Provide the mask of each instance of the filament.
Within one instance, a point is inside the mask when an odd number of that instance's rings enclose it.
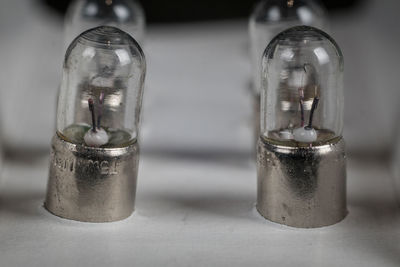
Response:
[[[305,122],[304,115],[304,90],[303,88],[299,88],[299,99],[301,114],[301,127],[305,126],[304,125],[304,120]]]
[[[101,120],[103,112],[104,95],[104,92],[102,92],[100,93],[99,102],[98,114],[97,123],[97,127],[100,128],[101,126]]]
[[[93,100],[90,98],[88,101],[89,109],[91,113],[92,121],[92,131],[95,132],[96,132],[96,124],[95,113]]]
[[[315,109],[318,107],[319,100],[320,99],[316,96],[313,101],[310,114],[309,123],[307,127],[308,128],[312,128],[312,123]]]

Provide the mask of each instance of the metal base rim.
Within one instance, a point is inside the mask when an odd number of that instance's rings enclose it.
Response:
[[[46,202],[45,203],[44,201],[43,206],[47,212],[48,212],[53,216],[55,216],[64,220],[74,221],[75,222],[90,223],[94,223],[98,224],[105,223],[117,222],[125,220],[133,216],[136,212],[135,208],[130,214],[129,214],[123,217],[121,217],[117,219],[113,219],[108,221],[104,220],[94,221],[96,220],[88,220],[76,219],[71,217],[67,217],[59,214],[54,213],[52,210],[47,207]]]
[[[346,219],[346,218],[349,213],[349,212],[346,208],[345,215],[338,220],[327,224],[323,224],[316,226],[311,226],[307,227],[305,226],[301,227],[293,225],[288,224],[284,224],[280,221],[278,220],[274,220],[264,215],[263,215],[262,211],[259,210],[259,207],[257,203],[256,205],[256,209],[259,215],[260,215],[265,219],[273,223],[275,223],[281,225],[285,225],[283,226],[299,229],[297,228],[308,229],[315,229],[327,227],[337,224],[341,222]]]

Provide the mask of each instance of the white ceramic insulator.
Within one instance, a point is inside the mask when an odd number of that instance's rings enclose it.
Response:
[[[107,132],[104,129],[100,128],[101,129],[97,129],[95,133],[93,130],[94,129],[90,129],[86,134],[85,133],[84,140],[86,144],[87,145],[91,147],[99,147],[108,143],[109,139]]]
[[[299,141],[297,142],[311,143],[316,141],[317,139],[317,132],[312,128],[301,127],[294,130],[293,133],[294,140]]]

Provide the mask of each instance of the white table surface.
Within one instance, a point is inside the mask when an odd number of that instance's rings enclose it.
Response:
[[[140,163],[136,209],[132,216],[121,222],[98,224],[82,223],[61,219],[50,214],[42,207],[47,179],[47,159],[42,159],[28,166],[15,163],[6,163],[0,191],[0,266],[202,266],[364,266],[400,266],[400,215],[387,165],[374,161],[349,159],[348,170],[348,206],[350,213],[343,221],[333,226],[316,229],[296,229],[265,221],[254,209],[256,190],[255,168],[249,159],[239,159],[231,160],[184,158],[172,160],[143,156]]]

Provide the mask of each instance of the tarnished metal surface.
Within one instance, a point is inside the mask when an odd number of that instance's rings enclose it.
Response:
[[[301,148],[282,146],[272,144],[260,138],[258,143],[257,160],[258,183],[257,202],[257,209],[265,218],[278,223],[294,227],[307,228],[321,227],[334,224],[342,220],[347,215],[346,192],[346,163],[344,142],[341,138],[332,143],[320,146]]]
[[[133,213],[135,199],[139,152],[137,142],[126,147],[118,148],[92,148],[73,144],[65,141],[56,134],[52,141],[52,146],[49,178],[45,203],[45,208],[57,216],[78,221],[93,222],[107,222],[120,220],[128,217]]]

